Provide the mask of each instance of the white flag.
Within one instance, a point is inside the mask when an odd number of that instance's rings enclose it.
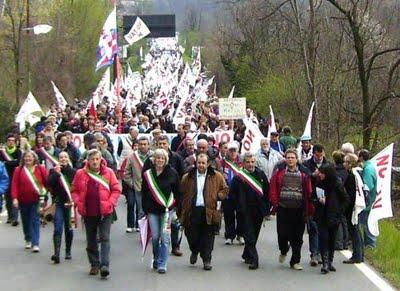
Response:
[[[268,128],[268,131],[267,138],[270,138],[271,132],[277,132],[277,131],[274,115],[271,104],[269,107],[270,109],[270,124]]]
[[[53,81],[51,81],[52,86],[53,84],[53,89],[55,93],[56,100],[57,106],[57,108],[64,110],[67,104],[68,104],[64,97]]]
[[[42,110],[40,106],[35,98],[31,92],[30,91],[25,101],[21,107],[16,117],[15,121],[19,124],[20,132],[23,132],[25,129],[25,122],[28,122],[31,126],[35,124],[36,122],[40,121],[40,117],[44,115]]]
[[[353,209],[351,221],[353,225],[357,225],[358,223],[358,217],[361,212],[366,208],[364,193],[363,188],[363,184],[364,184],[360,174],[362,170],[360,167],[357,167],[352,169],[355,178],[356,192],[355,204]]]
[[[128,34],[127,33],[124,37],[129,44],[131,45],[135,42],[136,42],[150,34],[150,31],[146,25],[140,17],[137,17],[136,20]]]
[[[264,138],[264,137],[259,128],[257,125],[247,118],[243,119],[244,124],[246,127],[246,129],[244,137],[242,141],[242,145],[241,152],[242,154],[248,151],[255,153],[259,150],[260,146],[261,139]]]
[[[37,25],[33,27],[33,31],[35,35],[41,34],[45,34],[51,31],[53,27],[49,25],[45,24],[40,24],[38,25]]]
[[[96,89],[93,93],[93,96],[94,106],[97,106],[102,100],[103,96],[109,92],[110,90],[110,68],[107,68],[98,84],[97,88]]]
[[[228,98],[233,98],[234,90],[235,90],[235,86],[233,86],[229,95]]]
[[[313,114],[313,110],[315,103],[316,102],[313,102],[309,113],[307,121],[304,132],[303,133],[302,137],[311,140],[311,130]]]
[[[371,160],[374,164],[376,168],[377,178],[376,198],[372,205],[370,213],[368,219],[368,227],[370,232],[375,236],[379,236],[379,228],[378,221],[383,218],[393,217],[391,198],[391,178],[392,170],[393,148],[393,143],[392,143],[373,158]]]

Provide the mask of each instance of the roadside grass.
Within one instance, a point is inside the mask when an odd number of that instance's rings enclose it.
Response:
[[[392,220],[386,220],[380,222],[380,234],[378,238],[377,244],[377,248],[372,250],[367,248],[366,252],[366,256],[369,262],[382,273],[384,277],[388,279],[396,288],[400,289],[400,229],[399,227],[400,223],[400,219],[394,219]]]

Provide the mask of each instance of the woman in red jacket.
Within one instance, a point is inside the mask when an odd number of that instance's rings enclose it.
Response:
[[[44,202],[44,199],[47,191],[44,186],[48,175],[47,171],[44,166],[39,165],[38,158],[35,152],[28,150],[23,153],[21,159],[20,166],[16,168],[13,176],[11,190],[11,194],[14,206],[20,209],[24,235],[25,239],[25,248],[28,249],[32,248],[32,252],[39,252],[40,225],[39,212],[41,206]]]
[[[91,264],[90,275],[96,275],[100,272],[102,278],[106,278],[109,274],[110,231],[113,211],[117,204],[118,199],[121,193],[121,187],[115,175],[114,171],[106,166],[106,162],[102,159],[101,152],[95,148],[87,152],[87,161],[85,167],[77,171],[72,184],[72,196],[73,200],[84,220],[86,230],[87,248],[87,252],[90,264]],[[99,253],[97,241],[97,230],[99,230],[100,241],[101,245],[101,255],[99,260]]]

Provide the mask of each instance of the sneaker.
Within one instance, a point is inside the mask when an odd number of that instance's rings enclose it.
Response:
[[[250,269],[248,270],[254,270],[258,269],[258,264],[252,264],[254,263],[250,264],[248,268]]]
[[[151,268],[156,271],[157,271],[158,268],[156,260],[155,261],[153,257],[151,264]]]
[[[156,271],[160,274],[165,274],[166,273],[166,269],[162,268],[160,268]]]
[[[107,277],[109,274],[110,273],[108,267],[106,266],[102,266],[100,269],[100,274],[101,278],[107,278]]]
[[[14,221],[10,224],[14,227],[15,227],[19,225],[19,222],[18,221]]]
[[[303,268],[300,264],[296,263],[298,264],[291,265],[291,269],[301,271],[299,270],[303,270]]]
[[[136,228],[134,228],[135,233],[136,232],[140,232],[140,228],[138,227]]]
[[[279,263],[281,263],[281,264],[285,262],[287,255],[285,254],[280,254],[279,257]]]
[[[236,238],[239,244],[240,245],[244,245],[245,243],[244,238],[240,236],[236,236],[238,237]]]
[[[133,232],[133,228],[126,228],[126,233],[132,233]]]
[[[233,243],[233,239],[226,239],[225,241],[225,245],[232,245]]]
[[[40,250],[39,246],[33,246],[32,251],[34,253],[39,253],[40,251]]]
[[[25,249],[31,249],[32,247],[32,243],[28,241],[26,241],[25,244]]]

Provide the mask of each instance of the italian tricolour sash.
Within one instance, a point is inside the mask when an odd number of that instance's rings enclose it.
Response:
[[[57,158],[49,153],[43,148],[45,147],[42,147],[38,150],[45,156],[46,160],[47,160],[55,166],[58,164],[59,164],[59,162]]]
[[[103,186],[109,191],[110,191],[110,188],[109,183],[104,177],[99,174],[92,172],[94,171],[88,170],[87,171],[88,176]]]
[[[146,181],[150,191],[155,201],[165,208],[165,213],[163,221],[163,227],[164,231],[166,231],[170,230],[169,219],[169,209],[175,202],[174,198],[172,193],[170,193],[169,197],[167,200],[166,196],[159,187],[155,178],[151,170],[151,168],[144,173],[144,178]]]
[[[235,176],[237,176],[244,182],[250,186],[259,196],[263,196],[263,191],[262,184],[247,171],[247,170],[239,168],[238,166],[229,161],[225,160],[226,163],[229,168],[234,172]]]
[[[39,197],[43,197],[45,196],[47,191],[46,188],[42,186],[35,176],[33,172],[26,167],[24,165],[23,169],[29,181],[39,196]]]
[[[137,151],[134,151],[133,154],[133,159],[135,163],[139,168],[140,171],[142,171],[144,164],[139,155]]]
[[[73,202],[71,192],[71,188],[70,184],[67,180],[64,174],[60,173],[60,181],[63,188],[67,194],[69,200],[72,205],[71,204],[71,209],[69,209],[70,222],[74,224],[75,226],[76,229],[77,227],[76,212],[75,214],[76,209],[73,204]]]
[[[7,152],[4,148],[0,148],[0,152],[3,157],[5,161],[12,161],[13,159]]]

